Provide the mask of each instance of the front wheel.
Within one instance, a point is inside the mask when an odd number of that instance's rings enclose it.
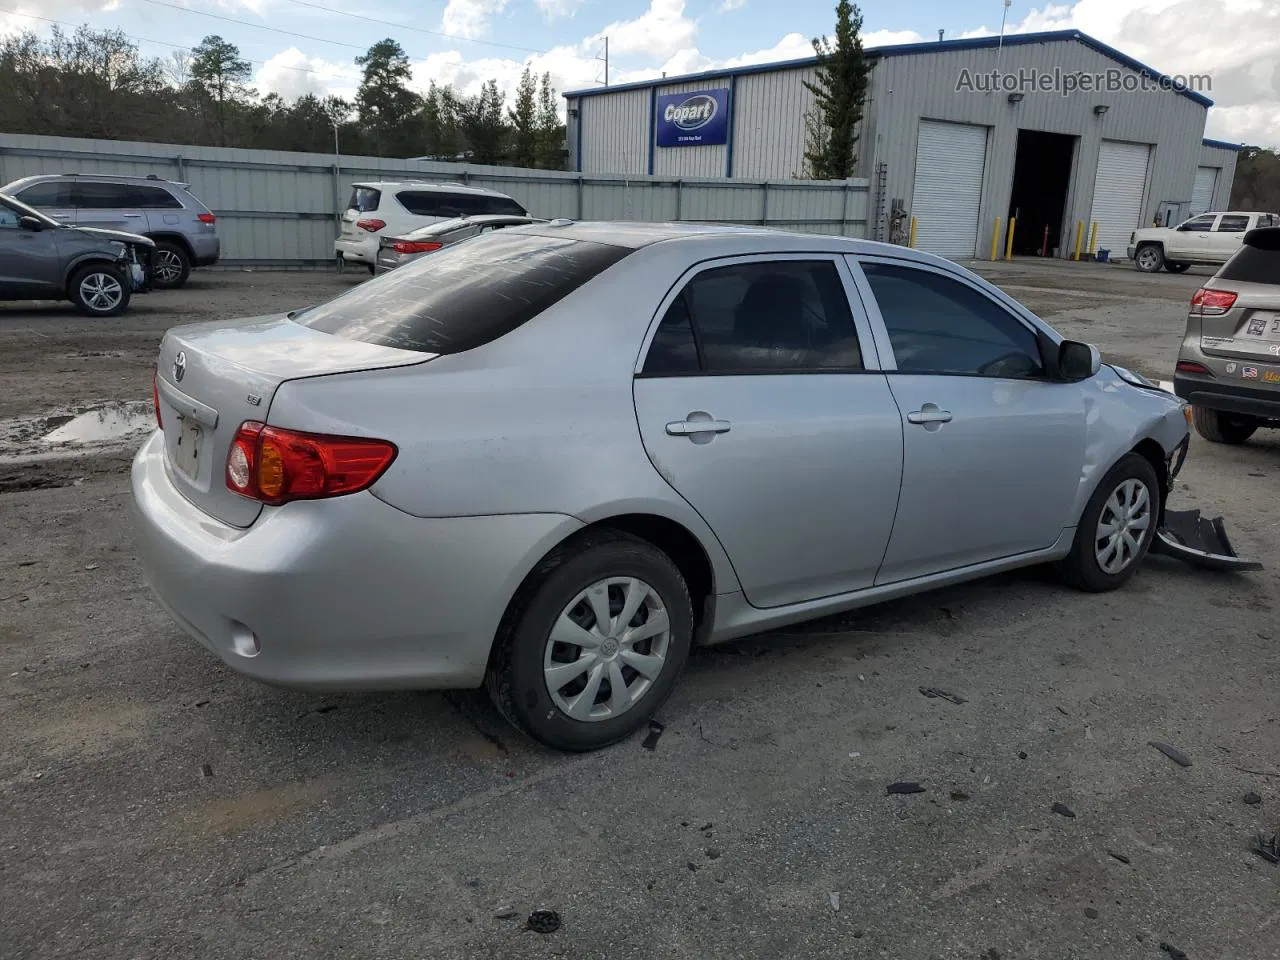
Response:
[[[1131,453],[1121,459],[1102,479],[1081,516],[1071,551],[1059,566],[1062,577],[1070,586],[1089,592],[1105,592],[1119,588],[1134,574],[1147,553],[1155,535],[1160,509],[1160,491],[1156,474],[1150,463],[1139,454]]]
[[[1240,415],[1193,405],[1192,416],[1197,433],[1205,439],[1215,443],[1237,445],[1245,442],[1256,432],[1261,422],[1256,418],[1245,415]]]
[[[1149,273],[1159,272],[1165,261],[1162,249],[1157,244],[1149,244],[1140,245],[1135,254],[1135,266],[1139,271]]]
[[[539,565],[518,594],[500,629],[486,682],[492,700],[507,720],[547,746],[566,751],[589,751],[617,742],[641,727],[669,696],[687,659],[693,636],[692,604],[684,578],[669,557],[651,544],[621,533],[592,534],[555,551]]]
[[[127,308],[131,297],[130,282],[122,270],[107,264],[92,264],[78,270],[71,278],[67,293],[68,297],[81,313],[93,317],[107,317],[119,315]]]

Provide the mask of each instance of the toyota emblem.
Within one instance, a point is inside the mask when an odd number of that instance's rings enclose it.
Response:
[[[175,382],[181,382],[185,376],[186,364],[186,356],[184,351],[179,351],[175,359],[173,367],[173,373]]]

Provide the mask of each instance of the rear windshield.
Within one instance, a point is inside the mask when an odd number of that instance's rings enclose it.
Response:
[[[508,197],[477,194],[457,193],[435,190],[402,190],[396,194],[397,200],[409,213],[420,216],[435,216],[452,218],[464,216],[476,216],[490,214],[523,215],[527,212],[517,203]]]
[[[368,187],[355,187],[348,204],[348,208],[363,213],[373,212],[377,210],[380,202],[381,191],[377,189]]]
[[[330,301],[296,314],[295,321],[311,328],[353,340],[436,354],[459,353],[486,344],[517,328],[632,252],[628,248],[570,239],[498,231],[449,247],[371,280]]]
[[[1245,243],[1220,270],[1216,276],[1220,279],[1247,283],[1280,284],[1280,228],[1270,228],[1252,231],[1245,237]]]

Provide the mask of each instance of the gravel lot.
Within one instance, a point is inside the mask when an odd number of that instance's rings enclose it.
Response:
[[[1238,550],[1268,564],[1263,573],[1216,576],[1153,557],[1126,590],[1099,598],[1068,592],[1039,570],[1006,576],[700,652],[660,718],[667,728],[652,751],[635,739],[591,756],[556,756],[511,733],[477,693],[316,697],[264,688],[234,675],[181,635],[143,589],[133,552],[125,451],[51,457],[43,432],[111,401],[147,401],[157,338],[171,324],[294,308],[358,282],[351,274],[204,272],[185,291],[151,294],[115,321],[85,321],[67,307],[0,306],[0,893],[0,958],[165,958],[879,957],[908,960],[1180,957],[1274,960],[1280,953],[1280,869],[1249,851],[1255,832],[1280,830],[1280,669],[1274,608],[1278,596],[1280,435],[1265,433],[1240,449],[1193,442],[1176,501],[1226,515]],[[1196,275],[1147,277],[1120,266],[1021,263],[976,266],[1061,329],[1152,377],[1169,377]],[[534,907],[559,910],[564,926],[548,936],[522,929]],[[1182,769],[1148,744],[1172,742],[1195,761]],[[890,797],[887,783],[918,780],[925,792]],[[961,704],[921,696],[922,685],[960,692]]]

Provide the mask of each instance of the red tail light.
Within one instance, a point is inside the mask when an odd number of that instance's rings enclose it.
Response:
[[[210,212],[198,214],[198,220],[202,223],[211,225],[216,223],[216,216]]]
[[[296,500],[329,498],[357,492],[371,486],[388,468],[397,454],[397,447],[385,441],[304,433],[268,426],[260,422],[248,421],[240,426],[228,454],[225,475],[226,486],[234,493],[274,506]]]
[[[1212,372],[1205,366],[1199,363],[1193,361],[1179,360],[1176,365],[1176,372],[1197,375],[1202,375],[1213,376]]]
[[[1190,303],[1192,308],[1196,308],[1201,315],[1222,315],[1232,308],[1238,298],[1237,292],[1200,288],[1193,296]]]
[[[356,226],[371,233],[375,233],[383,229],[386,225],[385,221],[377,218],[366,218],[357,221]]]
[[[163,424],[161,414],[159,393],[158,386],[158,370],[153,376],[153,402],[155,415],[158,429],[163,430]]]
[[[432,241],[428,242],[422,241],[413,241],[397,240],[392,244],[392,248],[397,252],[405,254],[423,253],[438,250],[443,247],[443,243]]]

